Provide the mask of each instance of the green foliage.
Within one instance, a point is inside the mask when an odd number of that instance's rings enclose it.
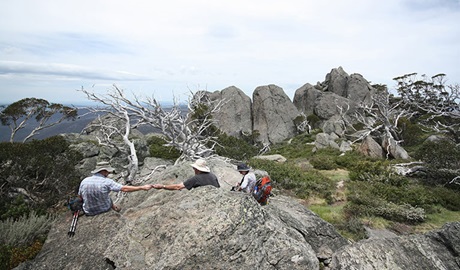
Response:
[[[218,155],[241,161],[249,160],[253,156],[257,155],[259,149],[256,145],[251,144],[246,140],[230,136],[222,132],[218,137],[217,142],[218,140],[219,145],[216,145],[215,150]]]
[[[30,245],[33,241],[47,233],[54,219],[54,218],[48,215],[39,215],[33,211],[28,215],[22,216],[16,220],[12,218],[9,218],[5,220],[0,222],[0,244],[8,246],[19,246]]]
[[[80,182],[81,176],[75,168],[82,158],[81,154],[69,148],[69,143],[61,136],[55,136],[40,141],[34,140],[27,143],[0,143],[0,186],[2,186],[0,193],[0,210],[1,218],[15,217],[32,209],[39,211],[44,211],[64,198],[70,193],[73,193],[75,188]],[[27,211],[23,201],[19,202],[14,199],[9,198],[6,194],[15,194],[18,189],[29,193],[28,195],[40,198],[42,200],[27,200]]]
[[[425,133],[419,125],[412,123],[409,119],[405,118],[401,118],[398,123],[398,128],[402,129],[401,135],[403,142],[403,146],[412,146],[420,144],[423,140],[425,136]]]
[[[51,126],[64,120],[75,120],[78,114],[78,110],[61,104],[49,103],[47,100],[34,98],[25,98],[8,105],[4,110],[0,111],[0,124],[9,126],[12,133],[9,141],[13,143],[13,139],[17,131],[22,129],[26,126],[25,124],[33,118],[39,123],[37,129],[35,129],[24,139],[25,141],[32,137],[37,131]],[[60,115],[59,120],[51,121],[54,123],[48,123],[53,115]]]
[[[151,157],[155,157],[168,160],[175,160],[180,157],[181,154],[179,150],[174,147],[170,146],[165,146],[166,142],[163,138],[155,136],[153,136],[148,139],[149,151]]]
[[[366,239],[367,235],[366,231],[363,224],[359,218],[355,217],[350,217],[348,218],[343,220],[335,225],[338,230],[341,231],[342,234],[346,235],[355,241],[360,241],[358,240]]]
[[[49,229],[54,220],[51,216],[45,215],[39,215],[32,211],[29,215],[25,215],[17,219],[9,218],[6,220],[0,222],[0,269],[11,269],[23,262],[31,259],[35,257],[41,249]]]
[[[352,169],[358,162],[362,162],[369,159],[363,155],[356,151],[348,151],[336,157],[335,160],[336,164],[341,168]]]
[[[31,210],[30,208],[25,201],[23,196],[21,195],[20,195],[13,199],[6,197],[6,196],[0,199],[0,220],[4,220],[8,218],[11,218],[16,219],[22,216],[28,215]]]
[[[338,166],[335,160],[335,158],[339,156],[340,155],[340,151],[336,149],[332,148],[324,148],[316,151],[316,153],[310,158],[310,162],[313,166],[315,169],[324,170],[333,170],[338,168]]]
[[[319,126],[320,122],[321,122],[319,117],[318,116],[314,114],[311,114],[307,116],[307,120],[309,124],[310,124],[312,128],[319,128]]]
[[[305,199],[312,195],[319,195],[324,198],[329,202],[333,201],[332,195],[334,194],[335,188],[335,183],[315,170],[303,170],[295,165],[288,163],[279,163],[272,161],[254,158],[250,160],[249,165],[255,168],[267,171],[274,183],[280,188],[291,190],[299,197]]]
[[[415,154],[415,158],[419,159],[431,166],[438,169],[442,168],[449,169],[458,169],[460,166],[460,147],[456,146],[456,144],[450,140],[446,139],[435,141],[427,141],[423,143],[421,147],[419,147]]]
[[[315,146],[311,143],[315,141],[315,134],[310,134],[305,133],[298,135],[291,139],[291,140],[280,143],[273,146],[269,154],[280,154],[289,159],[304,158],[310,157],[314,154],[312,151]]]
[[[448,210],[455,211],[460,211],[460,191],[456,190],[454,190],[439,186],[438,186],[431,189],[432,193],[436,196],[436,202],[443,207]]]

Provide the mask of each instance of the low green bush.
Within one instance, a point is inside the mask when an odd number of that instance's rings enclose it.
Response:
[[[160,137],[154,136],[153,136],[149,138],[147,142],[149,146],[149,152],[151,157],[155,157],[167,160],[175,160],[180,157],[181,154],[179,150],[178,151],[175,147],[169,146],[165,146],[166,142],[166,140]]]
[[[341,168],[348,169],[354,168],[352,167],[359,162],[366,161],[364,160],[369,160],[368,158],[356,151],[349,151],[337,156],[335,159],[336,164]]]
[[[20,263],[33,258],[38,254],[46,238],[47,233],[54,220],[54,218],[49,215],[39,215],[33,211],[26,215],[23,216],[18,219],[9,218],[6,220],[0,222],[0,269],[11,269],[15,267]]]
[[[374,209],[374,215],[383,217],[385,219],[399,222],[403,222],[413,224],[419,223],[423,222],[426,218],[425,209],[418,207],[414,207],[409,204],[403,204],[401,205],[393,203],[387,203],[387,204]]]
[[[315,136],[313,133],[307,134],[309,133],[304,133],[294,137],[290,140],[282,142],[272,146],[271,151],[267,154],[279,154],[289,159],[305,158],[309,158],[314,154],[313,152],[314,144],[311,143],[315,141]]]
[[[27,215],[23,216],[18,219],[9,218],[6,220],[0,222],[0,240],[2,245],[11,246],[18,246],[29,245],[36,239],[40,236],[46,235],[54,219],[51,215],[39,215],[33,211]]]
[[[281,188],[294,191],[295,195],[301,198],[307,198],[313,194],[325,198],[329,203],[333,201],[332,195],[335,193],[335,182],[321,174],[316,170],[303,170],[294,164],[286,163],[279,163],[272,161],[254,158],[250,160],[249,164],[254,168],[267,171],[274,183],[278,188]]]
[[[322,170],[333,170],[338,168],[338,166],[335,159],[342,153],[337,149],[336,149],[329,147],[330,148],[326,148],[318,149],[310,159],[310,163],[312,164],[315,169]]]
[[[43,213],[67,196],[67,194],[73,193],[75,188],[81,180],[82,176],[76,169],[76,165],[82,160],[82,154],[69,147],[71,145],[61,136],[55,136],[42,140],[35,140],[25,143],[0,143],[0,185],[2,188],[0,191],[0,211],[1,219],[3,220],[9,217],[17,218],[31,210]],[[22,194],[26,200],[20,201],[19,194]],[[10,194],[12,194],[19,198],[11,199]],[[30,199],[25,197],[37,198],[39,199]]]
[[[338,168],[338,166],[333,158],[323,155],[316,155],[309,159],[311,165],[316,169],[321,170],[333,170]]]
[[[237,138],[233,136],[230,136],[224,133],[220,133],[217,140],[219,144],[215,146],[215,150],[218,155],[222,156],[236,160],[241,161],[249,160],[252,157],[258,154],[259,148],[258,146],[249,143],[250,138]]]
[[[398,127],[402,130],[401,135],[403,141],[402,144],[404,147],[409,146],[413,146],[422,143],[423,139],[425,138],[426,134],[420,126],[416,124],[411,122],[409,119],[405,118],[401,118],[398,122]]]
[[[460,148],[452,141],[448,139],[444,139],[436,141],[427,141],[422,144],[415,153],[414,158],[421,160],[426,163],[430,166],[436,169],[458,169],[460,166]]]

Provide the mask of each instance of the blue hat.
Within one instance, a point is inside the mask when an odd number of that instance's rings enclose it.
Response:
[[[250,169],[245,163],[241,163],[237,165],[237,170],[240,171],[249,171]]]

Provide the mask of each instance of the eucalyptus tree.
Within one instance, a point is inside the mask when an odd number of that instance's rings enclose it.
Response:
[[[450,137],[458,144],[460,144],[460,84],[446,84],[446,75],[441,73],[430,77],[423,75],[419,78],[416,73],[411,73],[393,79],[398,83],[396,89],[401,97],[404,107],[416,112],[417,122],[437,132],[446,134]]]
[[[40,130],[54,126],[65,120],[75,120],[78,114],[78,110],[75,108],[56,103],[51,103],[44,99],[32,98],[26,98],[15,102],[5,107],[0,113],[0,120],[2,125],[9,127],[11,132],[10,137],[10,142],[13,142],[15,137],[20,130],[25,128],[31,121],[35,120],[37,124],[32,129],[30,133],[24,138],[22,142],[25,142],[38,134]]]

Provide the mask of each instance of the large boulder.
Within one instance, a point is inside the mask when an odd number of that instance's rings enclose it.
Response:
[[[274,85],[258,86],[253,93],[253,130],[258,131],[260,135],[259,140],[264,143],[278,143],[288,138],[291,138],[296,135],[296,128],[293,120],[300,115],[300,113],[286,94],[281,87]]]
[[[327,86],[327,91],[331,92],[343,97],[347,97],[348,96],[347,92],[349,76],[343,69],[342,67],[337,67],[339,68],[333,68],[330,73],[327,74],[325,80],[324,84],[328,85]]]
[[[312,84],[307,83],[295,91],[293,102],[296,107],[299,111],[299,112],[303,112],[306,116],[308,116],[314,113],[316,101],[321,95],[322,93],[323,92],[311,85]]]
[[[240,178],[235,166],[218,160],[210,160],[209,167],[220,177],[221,189],[210,186],[180,191],[153,190],[127,193],[121,203],[123,208],[120,214],[112,211],[93,217],[83,216],[79,219],[75,236],[70,239],[67,235],[71,217],[69,213],[61,215],[52,228],[42,250],[34,260],[22,264],[16,269],[225,269],[319,269],[318,253],[324,254],[323,250],[335,251],[348,244],[347,240],[338,234],[332,226],[291,198],[282,196],[272,197],[268,205],[260,206],[249,194],[230,191],[230,185],[238,182]],[[191,175],[192,171],[189,163],[181,163],[151,175],[147,183],[176,183]],[[160,161],[156,160],[150,167],[157,167]]]
[[[327,120],[334,116],[344,114],[350,106],[350,101],[346,98],[330,92],[326,92],[317,99],[315,105],[315,113],[319,118],[323,120]]]
[[[334,254],[330,268],[336,270],[342,270],[354,269],[358,270],[377,269],[390,269],[394,270],[423,269],[438,270],[460,269],[460,222],[446,224],[442,229],[430,232],[423,235],[414,235],[376,239],[374,238],[360,241],[351,245],[344,246]]]
[[[220,91],[216,91],[208,95],[212,101],[222,101],[224,103],[219,112],[213,115],[216,126],[222,131],[231,136],[239,137],[243,134],[252,134],[252,107],[251,98],[238,88],[234,86],[230,86]]]

